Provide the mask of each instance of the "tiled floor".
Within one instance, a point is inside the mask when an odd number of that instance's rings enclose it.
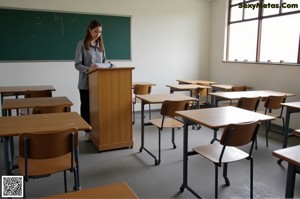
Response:
[[[162,134],[162,160],[159,166],[154,166],[154,159],[145,152],[139,152],[140,143],[140,114],[137,114],[136,122],[133,127],[134,141],[134,147],[130,149],[122,149],[98,153],[96,149],[91,143],[87,143],[83,141],[84,133],[80,134],[80,176],[82,189],[109,184],[122,181],[128,183],[140,198],[196,198],[187,190],[181,193],[179,189],[182,183],[182,129],[176,129],[176,140],[177,148],[173,150],[171,142],[171,134],[170,130],[164,130]],[[253,154],[254,162],[254,198],[284,198],[287,164],[285,161],[279,166],[276,158],[272,156],[272,151],[282,147],[281,141],[283,137],[274,133],[270,133],[269,148],[265,146],[264,126],[261,126],[258,138],[258,150],[254,150]],[[207,160],[199,156],[189,156],[189,185],[199,194],[206,198],[214,198],[214,165]],[[228,175],[232,184],[228,187],[223,187],[222,170],[220,170],[219,189],[219,198],[249,198],[249,163],[246,159],[229,165]],[[64,192],[63,181],[63,174],[59,173],[51,176],[47,178],[33,179],[26,185],[27,194],[28,198],[34,198],[56,194]],[[212,130],[203,127],[199,130],[190,130],[189,148],[208,143],[212,137]],[[157,154],[158,133],[156,128],[148,125],[145,129],[146,135],[145,146],[155,154]],[[300,177],[297,176],[295,192],[295,197],[300,197]],[[290,145],[300,144],[300,139],[293,137],[288,140]],[[72,175],[68,173],[69,190],[71,190],[73,181]],[[3,143],[0,143],[0,159],[3,160]],[[4,164],[1,160],[0,167],[1,174],[4,175]],[[154,113],[151,117],[159,117],[159,113]]]

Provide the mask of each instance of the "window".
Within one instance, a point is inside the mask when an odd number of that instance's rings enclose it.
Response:
[[[225,57],[225,61],[243,61],[258,62],[287,63],[300,64],[300,0],[229,0],[228,15],[227,33]]]

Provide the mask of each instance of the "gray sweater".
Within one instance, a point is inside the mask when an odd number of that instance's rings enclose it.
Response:
[[[89,89],[88,82],[88,75],[86,74],[88,69],[92,64],[99,63],[104,63],[105,61],[105,52],[100,52],[97,47],[99,47],[99,45],[97,42],[96,46],[91,46],[87,51],[85,48],[83,44],[83,40],[81,40],[77,45],[75,57],[75,67],[79,72],[78,90],[79,89],[81,89],[85,90]]]

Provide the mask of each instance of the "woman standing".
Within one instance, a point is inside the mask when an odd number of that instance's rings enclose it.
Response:
[[[97,67],[96,63],[105,63],[105,51],[102,34],[103,27],[101,23],[96,20],[92,20],[87,29],[85,38],[79,42],[76,49],[75,62],[75,67],[79,72],[79,78],[78,87],[80,95],[81,106],[80,107],[81,115],[85,120],[86,122],[90,124],[89,96],[88,76],[87,72]],[[90,141],[90,136],[89,132],[86,132],[85,141]]]

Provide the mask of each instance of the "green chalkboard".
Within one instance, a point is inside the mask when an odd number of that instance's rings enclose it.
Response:
[[[0,25],[1,29],[0,34],[0,60],[4,61],[19,60],[74,60],[76,47],[78,41],[84,38],[88,26],[91,20],[96,19],[100,21],[103,25],[103,35],[107,58],[110,60],[131,60],[130,33],[130,26],[131,21],[130,17],[89,14],[68,13],[44,11],[33,11],[23,10],[5,9],[1,8],[0,11]]]

